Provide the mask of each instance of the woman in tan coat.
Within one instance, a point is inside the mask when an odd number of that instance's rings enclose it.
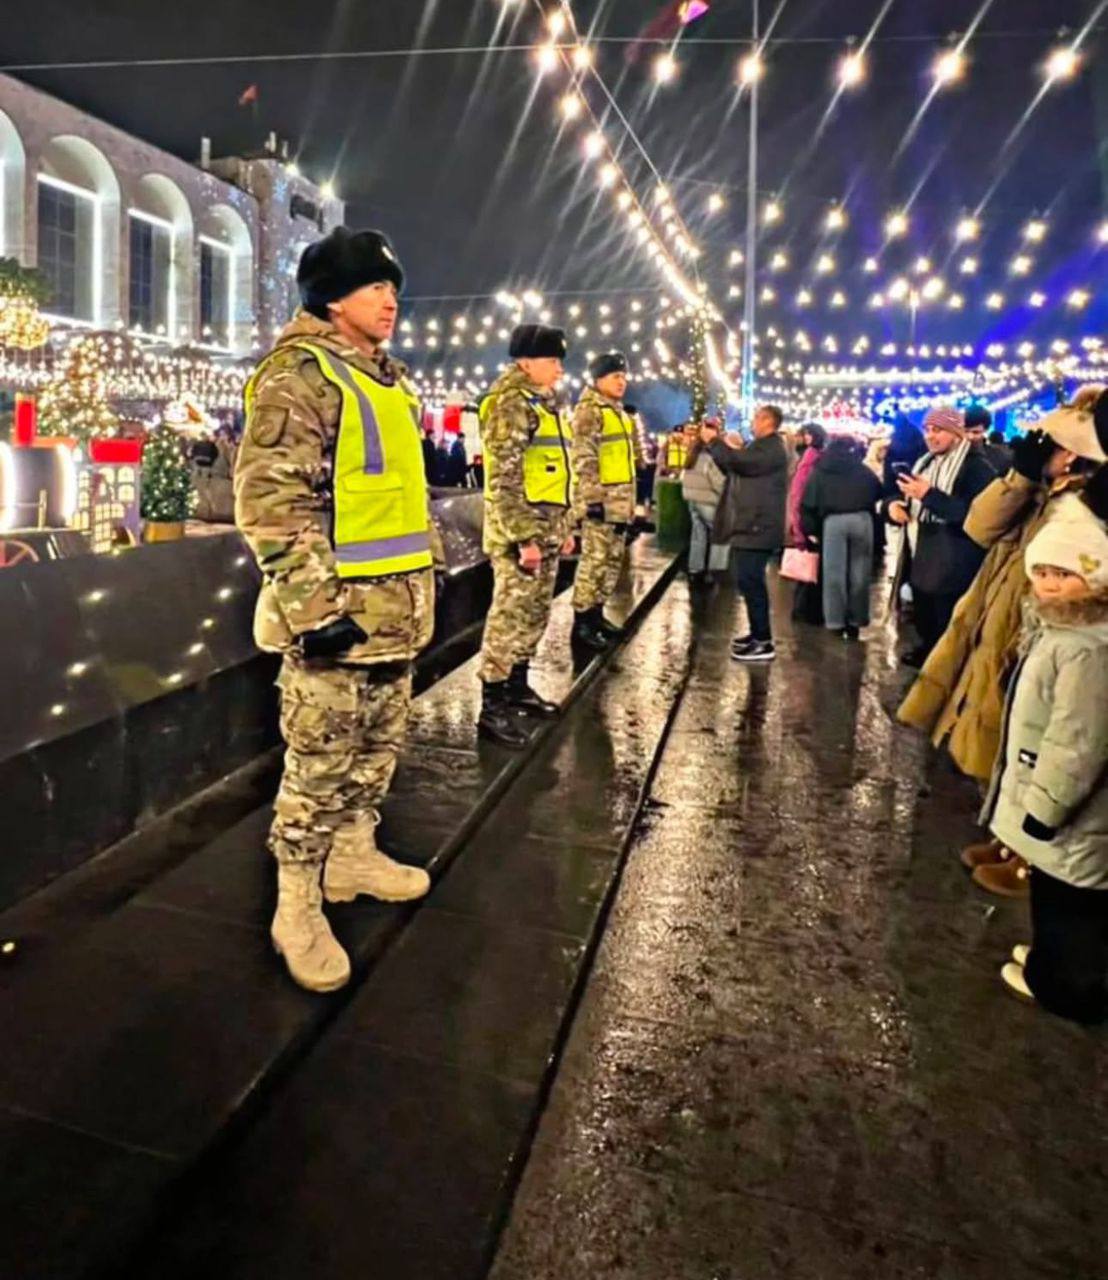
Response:
[[[929,657],[898,712],[900,721],[930,734],[936,747],[944,743],[959,770],[984,783],[990,778],[1000,742],[1005,686],[1014,660],[1027,584],[1022,559],[1027,544],[1054,513],[1059,497],[1084,485],[1083,468],[1108,460],[1107,442],[1098,438],[1092,408],[1105,389],[1098,386],[1081,390],[1073,402],[1044,417],[1035,431],[1016,444],[1012,470],[988,486],[974,501],[963,528],[972,540],[990,550],[968,591],[957,605],[950,624]],[[1026,875],[998,841],[965,849],[963,859],[981,886],[1017,897],[1026,894]]]

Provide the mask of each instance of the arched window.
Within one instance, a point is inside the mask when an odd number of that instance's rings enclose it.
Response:
[[[38,264],[53,289],[48,311],[58,317],[98,327],[114,322],[118,314],[120,188],[114,172],[105,155],[85,139],[69,135],[53,138],[43,152],[37,180]]]
[[[21,138],[13,123],[4,113],[0,111],[0,255],[25,260],[24,211],[25,153]]]
[[[128,303],[128,325],[171,340],[188,339],[192,331],[192,215],[187,199],[177,184],[164,175],[148,174],[136,184],[128,215],[129,272]]]
[[[197,238],[199,246],[199,327],[201,343],[229,350],[246,351],[251,347],[254,310],[254,247],[249,227],[241,215],[228,205],[215,205],[210,209]]]

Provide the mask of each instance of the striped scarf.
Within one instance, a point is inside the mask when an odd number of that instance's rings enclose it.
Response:
[[[941,455],[926,453],[914,464],[912,474],[924,476],[934,488],[947,495],[951,493],[972,446],[970,439],[962,439],[946,453]],[[913,499],[908,503],[912,519],[923,523],[942,522],[941,518]]]

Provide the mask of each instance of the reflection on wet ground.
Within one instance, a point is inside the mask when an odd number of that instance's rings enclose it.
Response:
[[[1027,939],[1026,907],[987,898],[969,885],[956,852],[974,834],[975,790],[888,715],[905,683],[891,632],[880,629],[862,646],[816,630],[780,627],[778,660],[771,668],[743,668],[726,658],[736,607],[731,592],[717,592],[693,605],[699,647],[605,933],[492,1273],[494,1280],[624,1280],[1032,1279],[1108,1276],[1108,1140],[1103,1035],[1068,1025],[1005,997],[996,975],[1012,944]]]

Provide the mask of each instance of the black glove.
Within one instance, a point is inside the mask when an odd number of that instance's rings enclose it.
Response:
[[[1035,839],[1046,842],[1052,841],[1057,833],[1057,828],[1051,828],[1042,823],[1030,814],[1026,814],[1021,827],[1024,833]]]
[[[1096,472],[1091,476],[1081,493],[1081,499],[1086,505],[1100,520],[1108,522],[1108,463],[1100,466]]]
[[[614,531],[617,536],[626,539],[628,527],[628,524],[624,522],[617,522],[612,525]]]
[[[1043,478],[1043,470],[1058,446],[1049,435],[1040,430],[1033,430],[1015,442],[1012,448],[1012,468],[1019,474],[1034,483],[1040,483]]]
[[[336,621],[316,630],[301,634],[299,640],[303,656],[309,659],[338,657],[347,652],[354,646],[368,640],[368,634],[350,617],[342,617]]]
[[[603,523],[605,519],[605,508],[602,502],[588,503],[585,510],[587,520]]]

